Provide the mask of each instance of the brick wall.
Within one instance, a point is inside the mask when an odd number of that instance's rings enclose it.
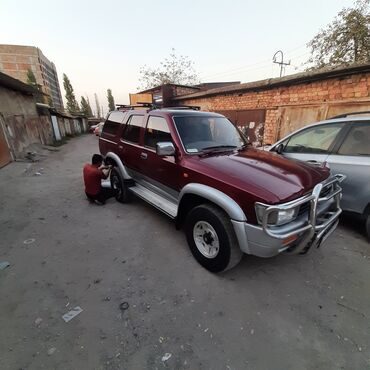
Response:
[[[213,96],[207,96],[194,98],[182,99],[177,103],[188,105],[200,106],[202,110],[216,111],[223,110],[241,110],[266,109],[264,140],[265,144],[271,144],[281,137],[281,133],[285,134],[303,125],[332,116],[332,111],[336,114],[349,112],[355,109],[359,111],[370,110],[370,72],[365,72],[342,77],[323,79],[318,81],[292,84],[273,88],[259,88],[254,91],[227,93],[223,92]],[[292,122],[292,118],[288,117],[289,113],[289,107],[301,107],[313,114],[292,117],[298,122]],[[287,123],[291,126],[284,128]]]
[[[38,55],[37,48],[28,46],[8,45],[0,45],[0,71],[22,81],[23,82],[27,83],[27,73],[29,68],[34,72],[37,81],[41,86],[43,82],[41,71],[38,66]]]
[[[63,109],[63,104],[57,73],[54,64],[48,60],[38,48],[29,46],[13,45],[0,45],[0,71],[26,83],[28,79],[27,74],[29,69],[32,70],[36,78],[37,83],[42,87],[42,91],[52,97],[54,104],[57,109]]]

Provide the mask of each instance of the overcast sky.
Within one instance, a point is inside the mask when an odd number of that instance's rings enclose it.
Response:
[[[106,111],[107,107],[106,88],[112,88],[116,103],[128,103],[128,92],[137,92],[140,65],[155,66],[170,53],[173,46],[179,54],[188,55],[194,62],[202,81],[215,81],[238,80],[244,82],[279,76],[279,67],[272,64],[272,57],[277,50],[284,50],[286,60],[291,60],[292,66],[286,68],[286,75],[303,70],[301,65],[309,56],[309,50],[305,47],[306,43],[344,7],[352,6],[353,0],[317,0],[303,1],[281,0],[192,0],[182,1],[158,0],[122,1],[116,0],[64,1],[42,0],[1,0],[0,43],[38,46],[46,56],[56,64],[63,96],[62,74],[66,73],[71,81],[78,99],[82,94],[90,96],[90,103],[94,100],[93,93],[97,93]]]

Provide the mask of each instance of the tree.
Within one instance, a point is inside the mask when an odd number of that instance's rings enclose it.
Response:
[[[90,106],[88,98],[86,99],[83,95],[81,98],[81,112],[87,117],[91,117],[93,116],[91,106]]]
[[[28,69],[27,74],[27,84],[33,87],[37,90],[37,93],[34,94],[35,96],[36,101],[39,103],[45,103],[45,97],[42,90],[41,85],[37,83],[36,77],[31,69]],[[52,105],[52,100],[50,96],[48,94],[47,98],[47,102],[51,107]]]
[[[160,85],[170,83],[188,85],[193,85],[199,83],[199,78],[194,68],[194,62],[190,60],[187,56],[177,55],[175,49],[172,48],[172,50],[168,58],[166,58],[160,63],[160,67],[152,68],[145,65],[141,67],[139,80],[141,85],[139,89],[148,89]]]
[[[80,109],[74,93],[74,91],[69,79],[66,75],[67,74],[63,74],[63,83],[66,95],[65,95],[67,102],[67,110],[72,114],[80,111]]]
[[[99,118],[100,118],[101,114],[99,102],[97,94],[96,93],[94,94],[95,98],[96,112],[96,117]]]
[[[370,17],[369,4],[370,0],[357,0],[352,8],[343,8],[329,25],[325,29],[321,29],[319,32],[308,44],[311,49],[311,57],[308,62],[313,64],[313,68],[320,68],[328,66],[334,66],[359,62],[370,62]]]
[[[111,111],[115,110],[115,105],[114,98],[112,94],[112,90],[110,89],[107,90],[107,95],[109,111]]]
[[[37,86],[37,83],[36,78],[32,70],[30,69],[28,69],[27,74],[27,84],[33,86]]]
[[[87,97],[87,101],[89,108],[89,112],[91,115],[92,118],[93,114],[91,106],[88,95]]]

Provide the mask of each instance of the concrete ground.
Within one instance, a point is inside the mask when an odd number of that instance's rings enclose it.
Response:
[[[91,205],[85,200],[81,175],[82,166],[97,149],[97,138],[92,135],[73,139],[41,162],[33,164],[13,163],[0,170],[0,261],[10,261],[10,267],[0,271],[0,369],[7,369],[318,369],[370,369],[370,246],[357,226],[344,221],[324,247],[307,256],[282,255],[270,260],[246,256],[234,270],[218,275],[211,274],[198,265],[191,255],[182,232],[176,231],[172,222],[159,212],[137,199],[127,205],[117,203],[112,199],[104,206]],[[63,321],[62,314],[79,305],[84,311],[67,323]],[[127,302],[126,311],[119,308],[122,302]]]

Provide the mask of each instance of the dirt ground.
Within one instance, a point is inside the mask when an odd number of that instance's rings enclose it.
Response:
[[[91,205],[85,200],[81,175],[82,166],[97,149],[97,138],[92,135],[73,139],[41,162],[30,165],[26,163],[13,163],[0,170],[0,261],[10,261],[10,267],[0,271],[0,369],[7,369],[285,369],[370,369],[370,247],[356,222],[344,221],[324,246],[307,256],[281,255],[270,260],[246,256],[236,268],[226,273],[214,275],[201,268],[192,257],[184,237],[164,215],[137,199],[127,205],[117,203],[112,199],[104,206]],[[84,310],[66,324],[61,316],[77,305]]]

